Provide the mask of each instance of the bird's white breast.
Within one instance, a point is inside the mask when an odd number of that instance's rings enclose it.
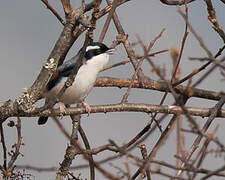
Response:
[[[101,69],[107,64],[109,59],[109,54],[105,53],[92,58],[80,67],[73,83],[71,87],[68,87],[60,99],[60,102],[62,102],[65,104],[70,104],[79,103],[84,100],[91,90],[96,80],[98,74]],[[56,96],[60,90],[63,86],[67,78],[63,78],[63,80],[55,87],[51,89],[47,96],[47,97]]]

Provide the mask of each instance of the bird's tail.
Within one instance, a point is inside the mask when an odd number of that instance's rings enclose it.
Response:
[[[48,119],[48,117],[41,116],[38,120],[38,125],[42,125],[46,123]]]

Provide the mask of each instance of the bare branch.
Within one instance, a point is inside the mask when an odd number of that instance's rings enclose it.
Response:
[[[213,28],[219,35],[222,39],[225,44],[225,34],[222,28],[219,24],[216,16],[216,12],[214,8],[213,7],[211,0],[205,0],[206,3],[209,16],[208,17],[209,21],[213,24]]]
[[[212,110],[210,114],[211,114],[208,119],[206,123],[204,125],[201,131],[203,133],[205,133],[208,129],[215,117],[218,112],[221,108],[225,102],[225,94],[215,106]],[[185,163],[186,162],[189,161],[189,160],[199,144],[202,138],[202,137],[201,133],[195,140],[192,146],[191,147],[189,152],[187,156],[185,157],[185,162],[184,162],[182,163],[181,167],[183,168],[185,165]],[[177,175],[178,177],[181,173],[182,175],[182,171],[178,171]]]
[[[141,66],[145,58],[148,57],[148,54],[151,50],[154,45],[154,44],[162,35],[165,30],[164,28],[159,34],[159,35],[154,38],[150,43],[146,50],[145,54],[139,61],[135,70],[135,72],[132,77],[131,80],[131,82],[127,90],[122,99],[121,103],[123,103],[127,102],[128,97],[130,93],[132,87],[134,83],[134,81],[138,73],[141,68]],[[140,39],[139,42],[141,43]]]
[[[178,94],[182,94],[188,97],[195,97],[209,99],[214,100],[218,100],[222,97],[220,93],[213,91],[209,91],[201,89],[196,88],[192,88],[180,85],[178,87],[177,85],[174,89]],[[117,87],[121,88],[125,87],[129,87],[131,80],[129,79],[123,79],[107,77],[102,77],[97,80],[95,84],[96,87]],[[151,80],[151,81],[143,83],[142,85],[139,85],[139,81],[135,80],[133,86],[133,88],[149,89],[164,92],[168,92],[168,88],[169,90],[167,83]]]
[[[6,172],[7,168],[7,148],[5,142],[4,134],[3,125],[4,124],[0,123],[0,127],[1,141],[2,146],[3,150],[3,167],[2,167]]]
[[[70,0],[61,0],[62,5],[66,16],[72,11],[72,6],[71,8]]]
[[[115,64],[107,66],[101,70],[102,71],[100,72],[105,71],[109,69],[123,65],[124,65],[131,62],[129,58],[127,59]],[[165,49],[163,50],[151,53],[147,56],[151,57],[161,53],[168,52],[168,49]],[[145,56],[138,56],[136,55],[138,59],[140,59],[144,57]]]
[[[200,179],[203,180],[207,179],[212,176],[216,174],[217,173],[221,172],[225,170],[225,165],[223,165],[223,166],[217,169],[216,170],[209,173],[205,176]]]
[[[182,114],[187,113],[190,115],[194,116],[209,117],[211,113],[211,109],[205,108],[201,108],[185,107],[187,112],[183,112],[182,108],[180,106],[172,105],[163,105],[165,106],[157,105],[128,103],[123,103],[125,104],[120,104],[100,105],[91,106],[90,105],[91,109],[90,113],[96,113],[117,112],[139,112],[152,113],[154,112],[172,114]],[[64,115],[87,114],[85,108],[81,107],[83,108],[67,108],[65,113]],[[37,114],[24,114],[20,116],[22,116],[26,117],[47,116],[51,116],[52,111],[48,110],[43,111]],[[219,110],[217,114],[216,113],[216,117],[225,117],[225,110]],[[54,114],[60,116],[60,112],[57,108],[57,110],[55,110]]]
[[[214,63],[218,66],[224,69],[222,70],[225,70],[225,65],[217,61],[214,57],[212,53],[205,44],[201,36],[198,34],[197,33],[189,22],[186,15],[184,14],[180,8],[179,7],[178,11],[180,15],[184,18],[187,24],[189,29],[193,34],[198,41],[200,45],[205,51],[210,59],[213,61],[210,61]]]
[[[85,147],[87,151],[91,149],[90,146],[88,139],[84,131],[80,125],[79,123],[79,127],[78,129],[82,139],[84,143]],[[95,179],[95,170],[93,162],[94,160],[92,156],[92,153],[90,153],[89,157],[91,160],[90,162],[89,160],[90,172],[90,179],[93,180]]]
[[[147,157],[147,152],[146,145],[144,144],[142,144],[138,147],[140,148],[143,159],[146,159]],[[150,172],[149,167],[146,169],[146,174],[147,180],[151,180]]]
[[[135,70],[136,71],[138,63],[136,59],[135,54],[132,48],[131,47],[130,43],[129,43],[127,35],[126,35],[124,30],[116,13],[115,11],[113,15],[113,20],[115,25],[118,32],[117,40],[120,42],[122,42],[130,60],[131,60],[131,62]],[[143,81],[147,78],[144,75],[144,74],[141,68],[140,68],[138,72],[138,79],[140,83],[145,82]],[[107,0],[108,5],[109,4],[109,0]]]
[[[190,3],[196,1],[194,0],[179,0],[181,1],[177,0],[160,0],[163,4],[170,5],[179,5],[180,6],[185,4],[186,3]]]
[[[65,25],[65,22],[57,12],[48,2],[48,0],[41,0],[46,6],[56,17],[61,23],[63,25]]]
[[[196,167],[199,168],[203,162],[203,161],[206,157],[207,153],[207,149],[209,145],[209,144],[213,138],[213,137],[217,130],[219,126],[217,125],[215,129],[211,132],[209,131],[207,134],[208,138],[207,138],[202,146],[202,147],[199,152],[192,164],[194,164],[197,160],[199,157],[199,161],[197,163]],[[192,177],[193,180],[196,177],[197,173],[194,173]]]
[[[14,167],[13,166],[17,158],[20,154],[20,148],[22,144],[21,128],[21,121],[20,117],[17,117],[17,122],[16,126],[17,130],[17,143],[13,146],[15,149],[15,150],[12,155],[11,159],[8,164],[8,167],[9,171],[13,172],[12,171]]]
[[[101,33],[99,38],[99,42],[102,42],[108,29],[110,22],[114,12],[115,12],[115,10],[117,6],[118,0],[114,0],[112,4],[112,7],[109,13],[104,25]]]

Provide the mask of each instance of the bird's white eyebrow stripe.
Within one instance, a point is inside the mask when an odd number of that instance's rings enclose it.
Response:
[[[98,46],[89,46],[86,48],[86,52],[93,49],[100,49],[100,47]]]

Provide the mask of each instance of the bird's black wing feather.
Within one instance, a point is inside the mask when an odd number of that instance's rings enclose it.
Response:
[[[69,60],[66,61],[56,69],[58,70],[60,75],[66,77],[68,77],[72,71],[72,70],[74,67],[76,63],[79,58],[80,54],[80,50],[77,55],[73,57]]]
[[[77,55],[66,61],[64,63],[58,67],[56,72],[57,75],[52,78],[49,82],[47,86],[47,89],[50,90],[64,77],[69,77],[69,76],[71,73],[80,55],[80,50]]]

